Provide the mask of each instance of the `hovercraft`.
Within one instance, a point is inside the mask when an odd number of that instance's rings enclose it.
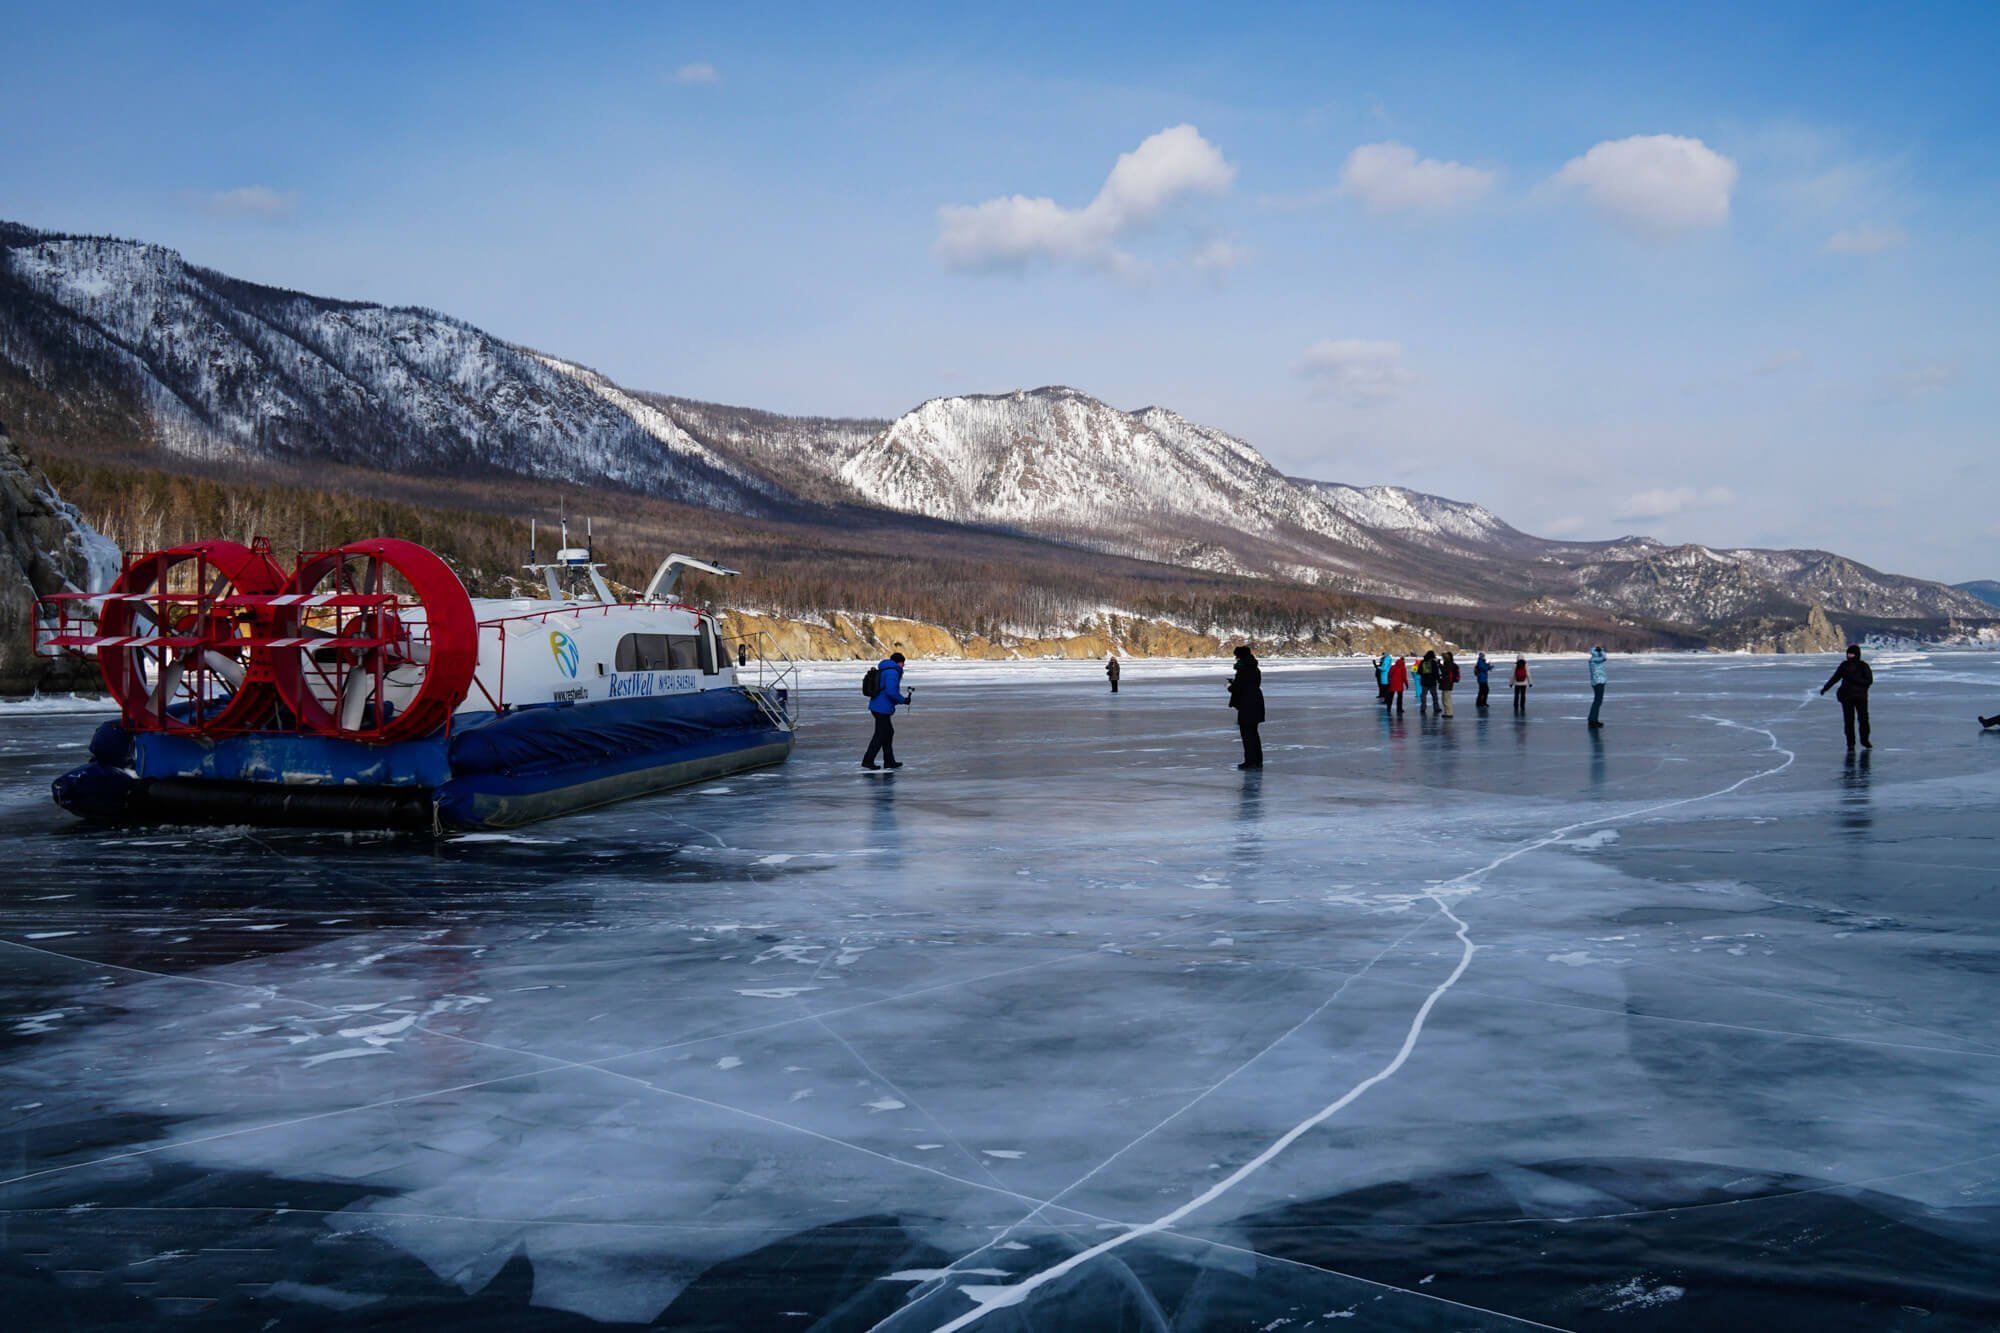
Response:
[[[675,598],[684,571],[736,572],[678,554],[665,559],[637,600],[618,600],[589,547],[570,547],[566,525],[553,562],[538,561],[531,541],[527,568],[547,597],[475,600],[441,557],[413,541],[379,537],[301,556],[288,576],[265,543],[202,542],[128,556],[111,589],[41,598],[37,651],[94,655],[120,717],[101,725],[90,746],[92,761],[53,782],[56,803],[89,820],[450,830],[501,829],[784,761],[794,747],[796,671],[764,638],[725,640],[712,614]]]

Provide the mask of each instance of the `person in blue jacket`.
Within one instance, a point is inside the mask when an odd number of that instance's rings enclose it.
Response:
[[[1593,701],[1589,712],[1587,726],[1592,729],[1601,729],[1600,715],[1608,678],[1608,662],[1606,653],[1600,645],[1592,648],[1588,663],[1589,680],[1592,688]]]
[[[1478,688],[1475,704],[1478,709],[1485,710],[1489,703],[1489,681],[1492,669],[1491,665],[1483,652],[1479,652],[1474,670]]]
[[[874,731],[861,764],[866,769],[886,768],[893,770],[904,766],[895,758],[893,748],[894,728],[891,720],[898,705],[907,705],[912,701],[903,685],[905,657],[899,651],[878,663],[879,690],[869,701],[869,711],[873,717]],[[883,761],[879,766],[876,761],[879,753]]]

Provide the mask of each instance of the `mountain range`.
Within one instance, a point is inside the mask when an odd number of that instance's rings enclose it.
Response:
[[[885,420],[787,416],[626,388],[583,366],[500,339],[439,312],[331,299],[253,284],[189,264],[168,248],[122,240],[50,234],[0,222],[0,415],[33,452],[98,451],[154,467],[334,466],[408,477],[512,477],[603,488],[764,520],[847,529],[885,512],[975,534],[999,534],[1262,585],[1288,585],[1371,600],[1419,624],[1441,617],[1614,627],[1667,642],[1740,646],[1814,624],[1816,641],[1847,631],[1938,634],[2000,617],[1976,584],[1959,588],[1880,572],[1828,551],[1724,549],[1627,536],[1600,542],[1551,541],[1519,531],[1482,506],[1388,486],[1361,486],[1285,476],[1245,441],[1159,406],[1123,411],[1069,387],[937,398]]]
[[[1957,590],[1967,593],[1996,608],[2000,608],[2000,581],[1992,580],[1978,580],[1953,585]]]

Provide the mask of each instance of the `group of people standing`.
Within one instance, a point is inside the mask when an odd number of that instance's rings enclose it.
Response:
[[[1404,657],[1393,658],[1385,653],[1376,665],[1378,700],[1388,712],[1403,713],[1403,696],[1414,682],[1418,689],[1420,714],[1433,711],[1443,716],[1453,716],[1452,693],[1463,676],[1453,653],[1447,650],[1441,659],[1435,651],[1427,651],[1413,669]],[[1474,669],[1481,686],[1478,706],[1484,708],[1486,698],[1486,662],[1483,653]]]
[[[1452,701],[1454,690],[1463,677],[1452,650],[1439,655],[1435,650],[1427,650],[1413,668],[1407,657],[1385,653],[1375,664],[1378,698],[1387,713],[1401,715],[1404,711],[1404,697],[1414,683],[1418,691],[1420,715],[1429,712],[1446,718],[1454,716]],[[1608,667],[1603,648],[1593,648],[1589,670],[1594,696],[1588,725],[1594,729],[1601,727],[1600,714]],[[1534,680],[1526,657],[1517,657],[1509,675],[1513,691],[1513,712],[1525,715],[1527,697]],[[1489,707],[1493,665],[1481,651],[1472,667],[1477,688],[1475,707],[1483,712]]]

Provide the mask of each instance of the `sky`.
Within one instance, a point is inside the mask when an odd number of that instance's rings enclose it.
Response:
[[[2000,6],[1989,4],[898,5],[49,5],[0,0],[10,59],[0,147],[0,217],[42,228],[152,240],[229,274],[317,294],[432,307],[646,389],[791,413],[891,417],[937,395],[1069,384],[1125,409],[1159,404],[1245,439],[1290,474],[1362,484],[1391,483],[1478,502],[1540,535],[1825,547],[1893,571],[1953,581],[2000,577],[2000,262]]]

